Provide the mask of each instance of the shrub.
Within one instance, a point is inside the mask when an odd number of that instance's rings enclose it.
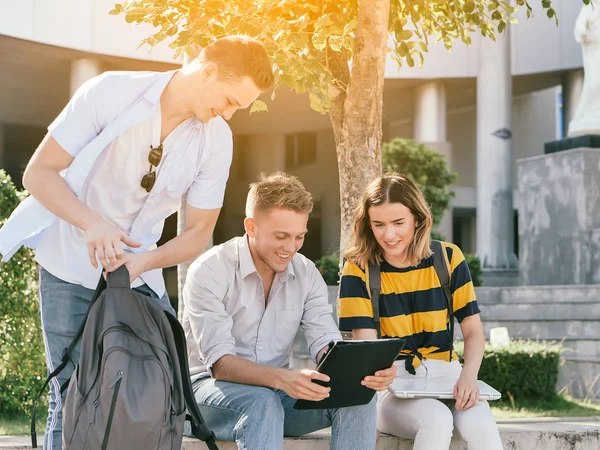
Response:
[[[466,254],[465,257],[467,263],[470,271],[474,287],[482,286],[483,282],[483,271],[482,271],[480,258],[472,254]]]
[[[37,394],[46,375],[45,357],[38,312],[37,279],[36,265],[32,251],[28,249],[21,249],[7,263],[0,263],[0,413],[29,412],[34,398]],[[4,171],[0,169],[0,227],[24,196],[26,192],[19,192]]]
[[[538,341],[522,340],[512,340],[508,348],[504,349],[494,349],[487,343],[479,375],[479,378],[492,386],[502,393],[504,403],[516,400],[546,400],[554,398],[557,394],[556,387],[562,350],[562,344]],[[459,359],[463,362],[464,350],[463,342],[458,342],[455,346]]]
[[[337,285],[339,280],[339,265],[340,261],[338,257],[334,255],[328,256],[323,256],[314,263],[320,272],[327,285]]]

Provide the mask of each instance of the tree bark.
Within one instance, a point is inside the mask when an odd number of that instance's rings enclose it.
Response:
[[[350,75],[346,61],[340,53],[330,55],[331,68],[337,79],[343,81],[348,80],[346,91],[335,98],[330,114],[336,144],[339,174],[341,224],[340,249],[342,256],[352,231],[352,214],[368,182],[382,174],[381,156],[383,87],[387,46],[390,0],[359,0],[357,27]]]

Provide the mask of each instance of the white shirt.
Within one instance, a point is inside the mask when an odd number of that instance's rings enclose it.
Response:
[[[211,374],[212,365],[226,354],[236,355],[259,364],[280,368],[289,368],[289,356],[294,339],[300,327],[303,329],[311,355],[315,361],[318,354],[329,342],[341,340],[341,335],[332,316],[332,308],[328,301],[328,289],[320,273],[312,262],[300,254],[295,254],[284,272],[276,274],[269,293],[269,299],[265,299],[262,280],[257,271],[250,252],[246,236],[233,239],[208,251],[196,260],[189,269],[183,293],[185,307],[182,322],[186,335],[191,375],[197,378]]]
[[[162,73],[152,72],[107,72],[86,82],[76,93],[62,112],[48,128],[51,135],[74,159],[63,178],[81,201],[127,231],[132,239],[142,243],[142,247],[129,250],[136,252],[154,249],[161,235],[165,219],[179,208],[182,195],[187,192],[187,201],[191,206],[202,209],[221,208],[232,157],[232,132],[220,116],[203,125],[195,118],[185,121],[169,135],[163,144],[164,151],[155,185],[149,194],[140,186],[141,177],[149,170],[148,156],[150,143],[157,147],[160,137],[160,115],[159,98],[175,71]],[[81,230],[57,218],[30,196],[14,212],[0,231],[0,252],[6,261],[22,244],[36,249],[36,258],[50,273],[64,280],[94,289],[101,273],[91,265]],[[134,284],[145,283],[161,297],[165,291],[161,268],[143,274]]]

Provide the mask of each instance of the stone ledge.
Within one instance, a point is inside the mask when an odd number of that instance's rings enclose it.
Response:
[[[498,421],[502,439],[505,450],[600,450],[600,417],[591,417],[589,418],[549,418],[511,419]],[[286,438],[284,444],[284,450],[329,450],[330,433],[325,430],[300,438]],[[412,450],[412,441],[382,434],[377,446],[377,450]],[[28,437],[0,437],[0,450],[17,450],[30,449]],[[206,450],[206,446],[200,441],[185,438],[182,450]],[[452,442],[450,450],[467,450],[466,444],[462,441],[455,438]],[[219,450],[237,450],[237,446],[233,443],[223,443],[218,443]],[[347,449],[351,450],[363,450],[361,449]]]

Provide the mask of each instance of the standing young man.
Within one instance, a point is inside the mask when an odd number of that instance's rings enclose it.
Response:
[[[215,432],[217,439],[236,442],[240,450],[277,450],[282,448],[284,436],[300,436],[332,425],[331,450],[374,450],[376,441],[376,422],[375,399],[367,405],[335,409],[297,410],[293,408],[296,399],[321,400],[327,397],[330,389],[313,383],[312,379],[328,381],[328,376],[312,370],[289,370],[289,354],[298,329],[302,327],[312,356],[315,361],[322,355],[330,341],[341,340],[328,300],[328,290],[314,263],[298,253],[306,235],[308,218],[313,206],[312,197],[295,177],[278,173],[262,179],[251,187],[246,203],[245,236],[233,239],[208,251],[191,266],[184,289],[184,309],[183,324],[187,339],[191,373],[196,398],[208,427]],[[362,381],[365,385],[375,390],[387,389],[396,374],[394,366]]]
[[[88,308],[102,269],[112,271],[124,264],[128,267],[133,287],[147,294],[171,311],[161,270],[199,256],[207,245],[221,208],[232,155],[231,131],[225,121],[238,109],[245,108],[273,84],[272,66],[262,45],[248,37],[236,36],[218,40],[204,49],[194,62],[182,69],[164,73],[144,72],[107,72],[83,84],[62,112],[48,128],[49,132],[32,157],[25,171],[23,183],[32,196],[18,207],[0,231],[0,251],[6,260],[23,244],[36,249],[36,259],[40,265],[40,307],[48,370],[52,371],[60,363],[63,350],[68,346]],[[44,449],[61,449],[62,400],[59,393],[60,385],[71,376],[72,365],[51,382],[50,403]],[[185,232],[160,247],[156,247],[166,218],[177,210],[185,192],[187,196]],[[78,348],[73,356],[76,362],[80,353]]]

